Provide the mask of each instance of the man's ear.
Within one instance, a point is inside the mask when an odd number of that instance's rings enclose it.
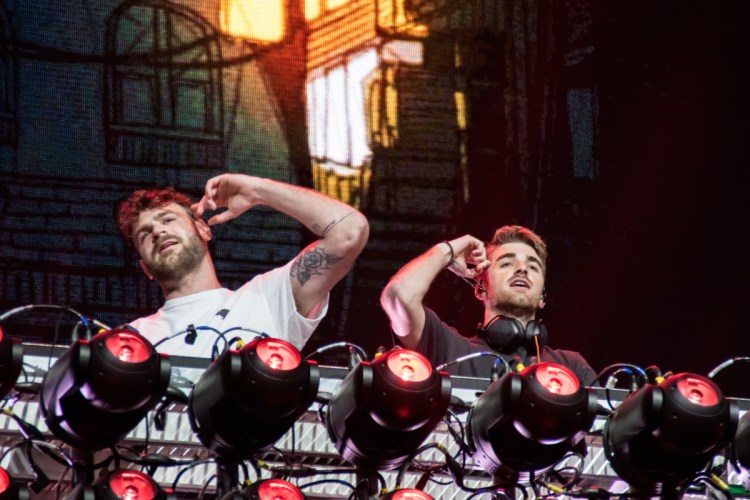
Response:
[[[485,284],[483,279],[478,279],[474,288],[474,294],[477,299],[481,301],[484,301],[486,297],[486,291]]]
[[[153,275],[149,272],[146,265],[142,259],[139,259],[139,263],[141,268],[144,273],[150,280],[154,279]]]
[[[199,218],[194,219],[196,229],[197,229],[198,233],[203,241],[206,242],[210,241],[212,238],[212,234],[210,226],[203,220]]]
[[[543,290],[540,297],[539,302],[538,309],[542,309],[545,307],[546,303],[546,292],[547,291]]]

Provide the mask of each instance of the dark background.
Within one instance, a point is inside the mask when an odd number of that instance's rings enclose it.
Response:
[[[554,346],[580,351],[598,371],[617,361],[704,374],[728,358],[750,354],[746,320],[749,264],[746,256],[750,103],[748,2],[519,2],[551,38],[515,40],[513,34],[479,33],[463,49],[477,60],[465,77],[472,120],[466,133],[468,184],[452,183],[455,194],[467,187],[469,195],[443,216],[385,209],[375,202],[361,204],[371,221],[372,239],[352,275],[333,291],[331,313],[307,349],[346,337],[372,351],[391,342],[387,321],[376,298],[388,278],[404,263],[438,242],[467,232],[488,240],[496,226],[515,223],[529,225],[549,242],[548,304],[543,313]],[[3,3],[4,61],[15,56],[15,65],[3,65],[6,127],[17,127],[0,142],[1,310],[29,303],[64,303],[113,325],[155,310],[161,302],[159,291],[142,279],[134,256],[116,237],[110,215],[115,202],[134,188],[169,184],[197,196],[206,179],[224,171],[239,171],[311,186],[301,93],[305,64],[279,65],[272,50],[240,66],[224,66],[226,123],[220,139],[227,148],[220,163],[205,165],[115,161],[103,154],[108,133],[101,81],[106,81],[103,34],[79,27],[89,22],[100,31],[113,5],[82,15],[79,6],[62,2],[45,12],[29,4]],[[222,282],[233,288],[254,274],[290,259],[311,236],[290,221],[262,210],[217,232],[216,257]],[[469,335],[482,314],[469,286],[444,273],[434,285],[426,302]],[[590,174],[581,175],[570,144],[578,125],[566,119],[566,93],[583,87],[593,94],[592,119],[582,125],[591,139]],[[3,325],[5,330],[29,340],[52,341],[56,321],[60,340],[67,340],[70,324],[54,315],[21,315]],[[379,174],[369,188],[372,199],[385,189],[403,203],[440,212],[442,191],[394,191],[410,181]],[[730,395],[750,396],[750,364],[737,363],[716,379]],[[521,113],[504,97],[519,81],[526,85],[528,98]],[[439,42],[425,44],[431,77],[442,75]],[[528,118],[526,147],[514,143],[519,131],[507,116]],[[253,83],[251,71],[266,71],[270,87]],[[282,85],[281,66],[299,78],[294,85]],[[302,51],[292,42],[279,50],[294,60]],[[429,168],[421,181],[430,187]],[[245,93],[239,85],[256,85]],[[518,61],[527,62],[523,76]],[[375,160],[387,153],[375,150]]]
[[[748,230],[748,146],[750,142],[750,113],[746,26],[750,11],[745,3],[595,2],[593,20],[594,56],[574,78],[597,82],[600,101],[597,153],[600,161],[600,176],[594,180],[559,179],[559,190],[538,204],[543,207],[536,229],[550,244],[547,305],[541,314],[550,329],[550,345],[581,351],[597,371],[619,361],[643,366],[656,365],[664,371],[706,373],[729,357],[746,356],[750,348],[746,326],[748,265],[745,253]],[[530,222],[521,201],[504,210],[517,214],[507,218],[489,208],[514,196],[512,182],[506,177],[487,187],[480,207],[462,222],[460,228],[487,239],[498,224]],[[452,311],[454,287],[465,288],[454,322],[470,332],[482,314],[479,302],[473,304],[469,287],[446,275],[432,289],[429,300],[437,309]],[[724,370],[716,379],[727,392],[750,397],[750,364],[740,362]],[[484,164],[486,180],[493,178],[493,166]]]

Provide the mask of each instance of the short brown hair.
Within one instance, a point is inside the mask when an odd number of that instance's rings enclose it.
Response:
[[[119,203],[117,213],[116,220],[119,232],[128,243],[132,244],[133,230],[133,225],[136,221],[142,212],[158,207],[162,207],[171,203],[175,203],[185,208],[191,214],[191,199],[186,195],[171,188],[159,188],[161,189],[138,190],[129,195],[126,199]]]
[[[547,245],[541,237],[529,229],[521,226],[513,225],[511,226],[503,226],[496,230],[492,239],[486,246],[486,253],[488,257],[495,248],[506,243],[520,242],[528,245],[534,249],[541,261],[545,272],[548,255]]]

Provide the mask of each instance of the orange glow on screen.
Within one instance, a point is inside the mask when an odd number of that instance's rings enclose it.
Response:
[[[344,5],[350,1],[348,0],[326,0],[326,5],[327,9],[331,10],[341,6]]]
[[[304,0],[305,16],[306,20],[311,21],[321,16],[324,10],[326,11],[333,10],[346,4],[351,0]]]
[[[305,0],[304,6],[305,12],[305,18],[309,21],[315,19],[320,16],[321,12],[320,0]]]
[[[223,0],[223,10],[221,18],[223,31],[234,36],[269,42],[276,42],[283,39],[285,32],[285,13],[283,0]]]

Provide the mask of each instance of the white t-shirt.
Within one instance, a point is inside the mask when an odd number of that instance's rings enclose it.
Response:
[[[288,341],[300,351],[326,313],[328,306],[328,297],[312,310],[319,312],[315,318],[306,318],[297,312],[290,282],[290,269],[292,262],[255,277],[236,291],[223,288],[210,290],[168,300],[155,314],[134,320],[129,324],[156,346],[158,352],[177,356],[198,357],[210,357],[215,344],[221,353],[225,344],[218,332],[223,333],[227,342],[238,336],[245,343],[251,342],[259,333]],[[187,330],[192,324],[198,333],[194,344],[185,343],[186,335],[174,335]],[[165,341],[170,335],[175,337]]]

